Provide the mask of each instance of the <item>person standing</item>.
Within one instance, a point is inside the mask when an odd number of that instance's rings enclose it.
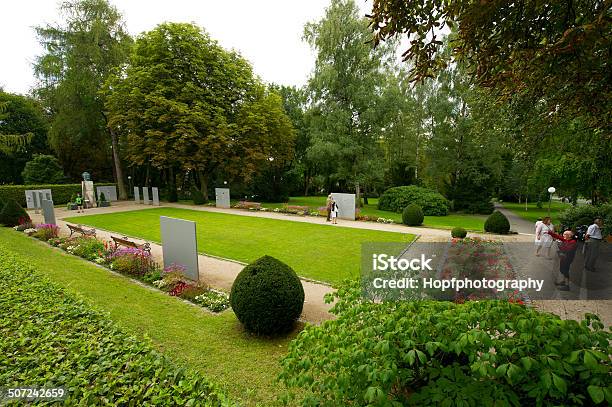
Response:
[[[77,195],[75,199],[75,202],[77,206],[77,213],[82,212],[80,213],[84,213],[83,206],[83,198],[82,198],[80,193],[77,193]]]
[[[547,259],[552,259],[550,253],[550,249],[553,242],[553,238],[547,232],[554,232],[554,228],[551,224],[551,220],[550,217],[544,217],[542,221],[536,229],[536,256],[539,257],[542,249],[544,247],[546,253]]]
[[[331,193],[330,193],[327,198],[326,203],[326,207],[327,217],[326,221],[328,222],[330,221],[331,205],[333,198]]]
[[[589,226],[585,235],[586,253],[585,265],[585,269],[592,272],[596,271],[595,267],[597,260],[602,239],[602,232],[603,222],[601,218],[595,218],[594,223]]]
[[[559,265],[559,271],[564,280],[559,282],[555,278],[555,285],[559,286],[558,289],[562,291],[570,291],[569,282],[569,274],[571,265],[575,257],[577,246],[577,239],[573,231],[567,230],[560,235],[550,231],[546,233],[556,240],[562,241],[561,242],[558,247]]]
[[[335,200],[332,199],[330,207],[330,215],[332,223],[333,224],[337,224],[337,218],[339,210],[338,206]]]

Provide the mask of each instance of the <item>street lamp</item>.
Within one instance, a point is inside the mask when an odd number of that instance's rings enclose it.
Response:
[[[549,196],[548,214],[549,218],[550,216],[551,203],[552,199],[552,194],[554,194],[556,190],[554,186],[553,188],[552,186],[548,188]]]

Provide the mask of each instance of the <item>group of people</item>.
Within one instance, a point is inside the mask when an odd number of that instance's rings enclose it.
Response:
[[[329,194],[326,201],[327,220],[328,222],[332,221],[332,224],[337,224],[337,219],[339,211],[339,208],[335,200],[332,195],[333,194]]]
[[[547,258],[552,259],[551,249],[555,240],[558,242],[556,246],[560,265],[559,269],[562,279],[554,281],[560,291],[570,291],[569,282],[569,276],[570,268],[574,260],[578,244],[578,240],[575,231],[571,230],[566,230],[561,234],[556,233],[550,217],[545,217],[535,223],[535,231],[536,256],[540,256],[544,249]],[[585,235],[585,260],[584,269],[591,272],[596,271],[595,267],[599,253],[600,245],[603,237],[602,232],[603,222],[601,218],[597,218],[588,228]]]

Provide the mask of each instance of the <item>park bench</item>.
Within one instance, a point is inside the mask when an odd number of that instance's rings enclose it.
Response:
[[[83,227],[79,224],[80,225],[75,225],[67,224],[67,226],[70,231],[70,237],[72,237],[73,233],[79,233],[83,236],[94,237],[96,236],[96,231],[93,227],[92,229],[87,229]]]
[[[148,242],[142,243],[144,244],[139,244],[129,240],[125,236],[122,238],[114,236],[111,236],[112,241],[113,240],[115,248],[116,249],[120,246],[139,249],[149,253],[150,255],[151,251],[151,248],[149,243]]]

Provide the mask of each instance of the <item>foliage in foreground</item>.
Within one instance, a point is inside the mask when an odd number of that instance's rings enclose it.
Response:
[[[279,379],[292,389],[300,388],[299,394],[289,394],[308,406],[364,405],[377,406],[428,405],[443,406],[523,406],[592,405],[612,402],[611,367],[610,357],[612,335],[594,315],[587,315],[586,321],[561,320],[558,316],[504,301],[469,301],[463,304],[428,301],[371,303],[362,299],[359,282],[340,288],[333,296],[339,300],[331,310],[338,318],[318,326],[309,326],[291,343],[288,356],[282,361],[283,369]]]
[[[389,188],[382,194],[378,202],[378,209],[401,213],[405,207],[411,204],[418,204],[422,209],[425,216],[443,216],[448,215],[449,207],[449,203],[440,193],[421,187],[412,185],[410,186],[404,186]]]
[[[558,215],[561,223],[568,227],[573,228],[583,225],[588,225],[592,224],[595,218],[602,218],[604,222],[604,226],[603,231],[604,235],[612,234],[612,203],[601,205],[600,206],[586,205],[574,206],[567,209]]]
[[[103,314],[90,308],[87,303],[58,287],[0,245],[0,307],[3,311],[0,317],[0,380],[0,386],[16,387],[25,386],[65,387],[68,395],[67,404],[104,405],[187,405],[195,403],[205,403],[211,405],[228,405],[228,401],[209,381],[197,374],[175,367],[162,355],[151,348],[148,342],[137,339],[121,331]]]
[[[9,199],[1,202],[4,202],[0,209],[0,224],[10,227],[32,222],[27,212],[13,199]]]
[[[290,331],[301,314],[304,302],[304,291],[300,280],[293,269],[284,263],[270,256],[263,256],[247,266],[240,272],[233,284],[230,296],[230,303],[237,317],[247,330],[257,334],[268,335],[285,333]]]

